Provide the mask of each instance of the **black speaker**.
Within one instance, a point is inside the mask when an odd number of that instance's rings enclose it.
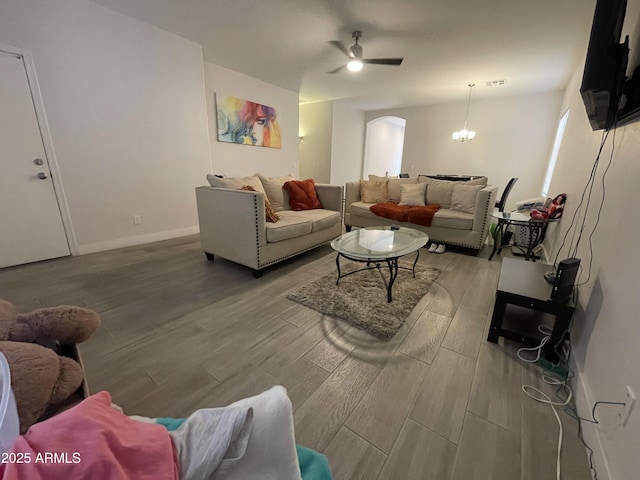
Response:
[[[571,297],[574,285],[579,269],[581,260],[577,258],[568,258],[559,262],[550,297],[550,300],[561,303],[567,302]]]

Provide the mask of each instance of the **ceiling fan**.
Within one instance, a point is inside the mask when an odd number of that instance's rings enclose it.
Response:
[[[330,41],[331,44],[347,56],[349,60],[348,63],[328,72],[330,74],[334,74],[340,71],[346,67],[351,71],[355,72],[362,70],[364,64],[399,66],[402,62],[404,58],[363,58],[363,49],[359,42],[362,37],[362,31],[353,31],[352,36],[355,42],[349,49],[341,41]]]

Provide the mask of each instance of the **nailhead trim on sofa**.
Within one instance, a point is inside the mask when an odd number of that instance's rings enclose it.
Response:
[[[257,254],[256,261],[257,265],[261,265],[260,260],[259,236],[259,232],[258,215],[258,207],[257,196],[254,196],[254,218],[256,219],[255,223],[256,239],[256,245],[258,245],[258,247],[256,251],[256,256]]]

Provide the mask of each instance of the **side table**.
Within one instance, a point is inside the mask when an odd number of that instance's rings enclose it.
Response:
[[[510,245],[503,245],[502,240],[508,227],[513,225],[528,228],[528,242],[524,249],[524,254],[525,260],[530,260],[535,261],[535,256],[533,250],[544,238],[548,224],[556,220],[553,219],[541,220],[533,219],[528,215],[515,212],[493,212],[492,217],[498,220],[497,228],[492,232],[493,244],[493,248],[488,260],[491,260],[496,253],[499,254],[503,248]]]
[[[550,339],[544,346],[542,350],[545,357],[550,361],[557,361],[559,357],[556,348],[564,339],[568,332],[575,305],[572,300],[563,303],[550,300],[552,285],[544,279],[544,273],[551,269],[550,265],[529,262],[512,258],[503,258],[500,276],[490,328],[487,340],[496,344],[500,336],[527,344],[534,345],[539,343],[539,338],[518,332],[505,326],[507,305],[514,305],[531,311],[553,315],[555,319]],[[514,326],[531,321],[526,319],[522,315],[513,319]],[[522,327],[528,325],[518,325]]]

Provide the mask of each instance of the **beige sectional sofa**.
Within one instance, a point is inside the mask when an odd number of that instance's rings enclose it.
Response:
[[[213,260],[216,255],[251,268],[255,277],[260,277],[264,268],[330,241],[342,233],[343,186],[316,184],[316,191],[324,209],[293,211],[288,205],[288,196],[281,186],[288,177],[267,177],[255,175],[260,179],[257,184],[248,176],[234,184],[229,184],[230,188],[208,186],[196,187],[196,194],[200,231],[200,240],[207,259]],[[269,199],[280,219],[274,223],[267,222],[265,212],[265,197]],[[263,186],[263,191],[250,191],[238,190],[242,183],[250,184],[258,190]]]
[[[346,183],[345,202],[345,226],[348,231],[353,227],[364,227],[386,225],[396,225],[418,229],[427,233],[433,242],[460,246],[472,249],[477,253],[483,246],[489,232],[491,221],[490,216],[494,209],[497,192],[497,187],[481,185],[482,180],[469,182],[451,182],[420,177],[408,179],[388,179],[389,200],[398,202],[402,184],[423,182],[427,183],[425,203],[437,203],[441,206],[435,215],[430,226],[424,226],[406,222],[399,222],[376,215],[370,211],[371,204],[361,201],[361,181]],[[462,206],[451,204],[453,190],[456,184],[476,184],[475,202]],[[483,181],[486,185],[486,176]]]

